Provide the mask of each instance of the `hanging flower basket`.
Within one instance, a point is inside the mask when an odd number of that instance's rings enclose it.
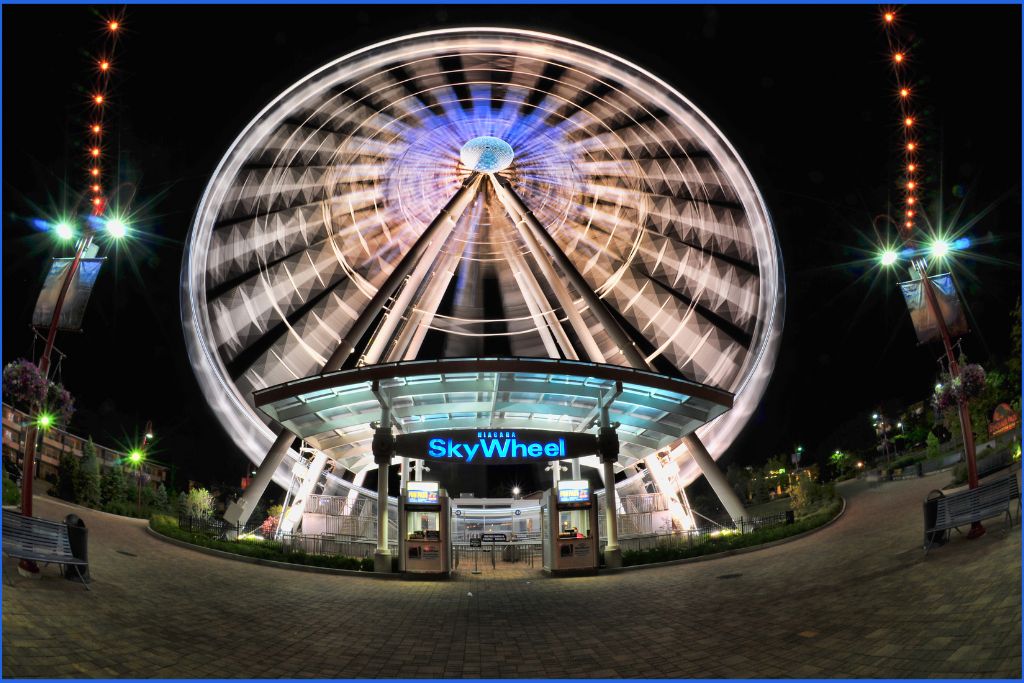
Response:
[[[968,364],[961,367],[959,382],[959,392],[961,401],[965,401],[976,397],[980,395],[984,389],[986,381],[986,375],[984,370],[979,364]]]
[[[980,395],[985,387],[986,377],[984,369],[979,364],[966,364],[960,368],[960,377],[950,380],[947,375],[943,377],[943,382],[937,386],[933,399],[934,406],[940,411],[945,411]]]
[[[74,412],[74,400],[69,391],[60,384],[47,381],[37,365],[25,359],[17,359],[3,368],[3,399],[9,401],[17,407],[27,412],[41,409],[52,414],[58,424],[67,425]]]
[[[4,400],[12,403],[17,407],[28,412],[33,406],[42,404],[46,399],[48,384],[37,366],[33,363],[24,359],[17,359],[4,367],[2,379]]]

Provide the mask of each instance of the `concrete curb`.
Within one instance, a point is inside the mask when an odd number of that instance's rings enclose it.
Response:
[[[846,497],[839,496],[842,502],[841,510],[830,520],[822,525],[798,534],[759,545],[689,558],[684,558],[662,562],[643,564],[617,568],[602,568],[599,573],[606,574],[635,570],[639,570],[708,561],[741,554],[758,551],[795,541],[825,529],[842,517],[846,509]]]
[[[145,528],[150,535],[162,541],[185,548],[213,556],[247,563],[292,570],[314,573],[354,576],[365,578],[388,580],[394,580],[404,578],[400,573],[384,573],[368,572],[335,568],[296,564],[246,556],[197,545],[161,534],[147,524]]]

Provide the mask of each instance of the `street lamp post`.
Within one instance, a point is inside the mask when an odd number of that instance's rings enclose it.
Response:
[[[960,376],[960,368],[954,352],[950,333],[927,271],[927,264],[920,249],[910,256],[912,275],[915,270],[920,279],[925,302],[930,314],[935,320],[947,358],[951,380],[956,381]],[[958,413],[963,435],[965,460],[967,465],[969,489],[978,488],[978,479],[973,427],[966,400],[957,400]],[[952,245],[939,238],[931,246],[931,253],[938,258],[943,258],[950,250]],[[888,250],[882,254],[881,263],[886,266],[893,266],[897,259],[896,251]],[[980,522],[975,522],[966,536],[969,538],[977,538],[985,533],[985,529]]]
[[[78,243],[75,255],[66,273],[54,307],[47,336],[38,367],[42,376],[47,378],[53,348],[64,303],[72,282],[77,272],[84,254],[92,243],[96,233],[90,223],[86,221],[82,236]],[[34,473],[34,464],[38,427],[37,422],[32,422],[26,434],[26,444],[22,485],[22,515],[32,516],[32,501]],[[112,238],[119,239],[125,236],[127,229],[121,219],[111,218],[105,224],[106,231]],[[72,230],[66,222],[62,222],[54,228],[61,239],[66,239],[72,235]],[[32,561],[23,561],[18,565],[33,573],[38,573],[38,567]]]
[[[85,250],[92,240],[92,232],[87,232],[80,241],[71,265],[66,274],[54,308],[46,340],[38,367],[42,376],[47,379],[51,356],[60,317],[66,296]],[[22,515],[27,516],[32,516],[32,501],[37,431],[37,425],[34,420],[29,426],[26,436],[26,447],[24,459],[22,482]],[[26,560],[21,562],[26,565]]]
[[[948,360],[951,380],[956,381],[960,376],[960,368],[954,353],[950,334],[936,297],[932,284],[927,273],[927,265],[922,257],[912,261],[912,265],[920,276],[925,299],[932,315],[936,321]],[[957,404],[963,437],[969,489],[977,488],[979,484],[977,470],[973,427],[966,400],[958,400]],[[968,534],[968,538],[977,538],[985,533],[985,529],[980,522],[974,522]]]

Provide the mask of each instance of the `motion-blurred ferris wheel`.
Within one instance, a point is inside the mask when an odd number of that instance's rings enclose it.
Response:
[[[427,32],[394,39],[348,54],[300,80],[259,113],[232,145],[209,182],[192,228],[182,272],[182,311],[189,353],[205,394],[224,425],[255,464],[262,461],[275,436],[270,418],[256,407],[252,392],[317,375],[339,357],[345,369],[419,359],[480,358],[552,358],[630,367],[717,388],[736,396],[732,409],[697,432],[715,457],[736,437],[764,392],[774,364],[782,323],[784,285],[780,252],[767,211],[751,176],[731,145],[705,115],[665,82],[615,55],[560,37],[513,29],[472,28]],[[331,434],[317,435],[339,464],[356,473],[368,468],[369,426],[330,417]],[[670,443],[662,449],[674,462],[673,480],[681,487],[700,474],[683,450]],[[379,312],[365,310],[412,253],[416,256]],[[512,419],[481,408],[477,418]],[[532,419],[518,401],[515,420]],[[282,466],[275,479],[284,484],[288,469]],[[570,406],[557,419],[572,423]],[[557,418],[537,412],[543,425]],[[415,414],[405,428],[416,431]]]

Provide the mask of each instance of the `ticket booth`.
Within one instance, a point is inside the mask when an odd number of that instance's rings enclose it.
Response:
[[[557,488],[545,492],[541,512],[544,540],[544,570],[553,573],[587,573],[596,572],[598,567],[598,509],[596,497],[587,480],[563,480],[558,482]]]
[[[399,500],[399,570],[411,574],[449,576],[451,569],[451,540],[449,532],[449,500],[444,490],[440,488],[438,482],[420,482],[410,481]]]

